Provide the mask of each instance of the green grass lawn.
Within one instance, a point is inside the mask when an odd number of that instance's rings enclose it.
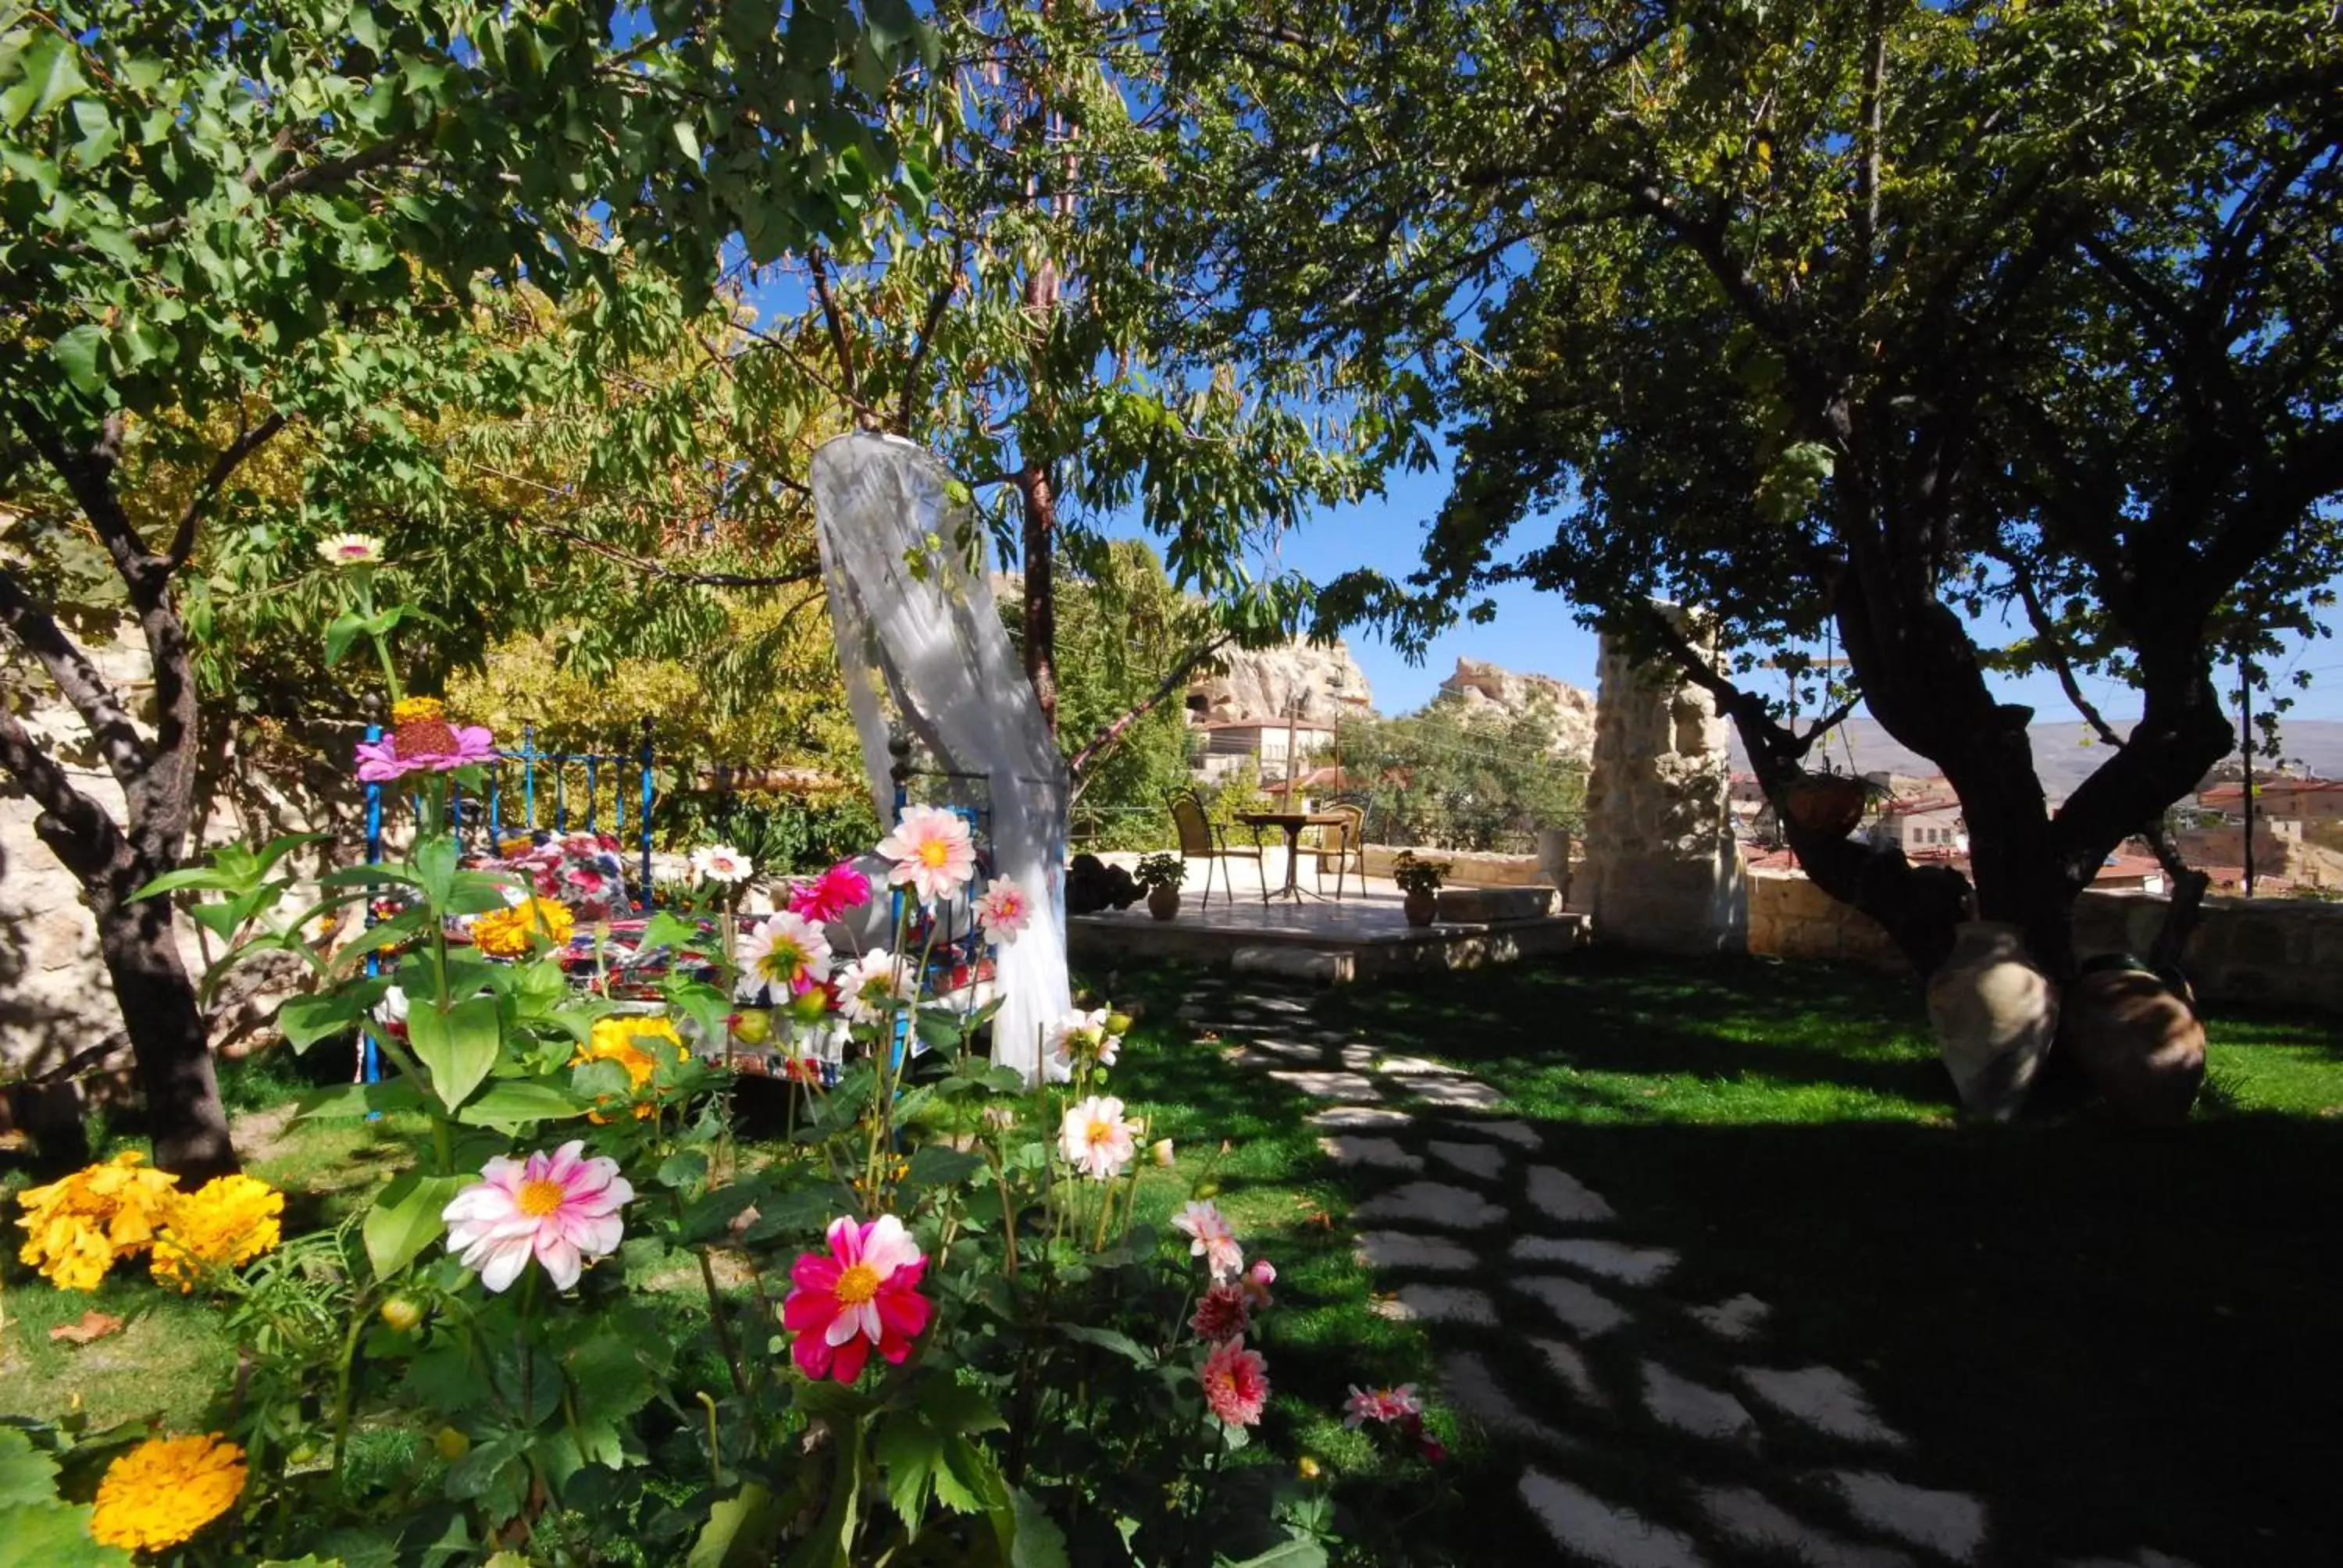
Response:
[[[2089,1113],[1996,1128],[1960,1119],[1910,990],[1865,971],[1758,961],[1671,962],[1585,953],[1544,964],[1323,995],[1309,1021],[1379,1049],[1454,1062],[1497,1086],[1545,1138],[1544,1157],[1604,1192],[1621,1211],[1620,1236],[1684,1256],[1657,1294],[1683,1303],[1754,1292],[1775,1308],[1759,1350],[1735,1352],[1674,1311],[1645,1312],[1634,1338],[1605,1337],[1589,1353],[1614,1387],[1634,1389],[1641,1354],[1721,1384],[1738,1352],[1784,1368],[1825,1362],[1854,1375],[1914,1447],[1884,1466],[1916,1483],[1973,1491],[1993,1507],[1996,1562],[2031,1563],[2153,1548],[2217,1565],[2334,1562],[2332,1424],[2342,1403],[2343,1034],[2329,1020],[2214,1016],[2212,1083],[2195,1123],[2177,1133],[2126,1133]],[[1310,1101],[1231,1065],[1173,1011],[1207,985],[1196,970],[1167,967],[1116,976],[1113,1000],[1142,1010],[1113,1086],[1180,1155],[1142,1187],[1140,1213],[1160,1221],[1202,1183],[1282,1277],[1265,1342],[1275,1394],[1268,1437],[1282,1463],[1307,1453],[1342,1496],[1362,1563],[1554,1563],[1556,1552],[1518,1502],[1515,1481],[1535,1450],[1435,1417],[1455,1456],[1437,1471],[1388,1457],[1338,1420],[1348,1384],[1432,1380],[1433,1339],[1375,1312],[1375,1282],[1351,1256],[1349,1210],[1390,1180],[1339,1169],[1321,1152]],[[77,1396],[102,1420],[152,1412],[191,1422],[233,1366],[213,1311],[160,1294],[126,1270],[95,1298],[67,1297],[29,1279],[8,1255],[0,1412],[54,1413]],[[1849,1456],[1825,1442],[1770,1432],[1764,1452],[1694,1455],[1626,1400],[1594,1412],[1544,1391],[1522,1342],[1555,1326],[1513,1292],[1500,1237],[1473,1279],[1500,1307],[1499,1327],[1435,1331],[1500,1369],[1534,1415],[1581,1441],[1564,1474],[1681,1529],[1684,1482],[1793,1478]],[[288,1188],[298,1217],[326,1221],[399,1158],[389,1130],[356,1122],[283,1125],[263,1081],[240,1087],[239,1132],[257,1172]],[[47,1330],[93,1306],[134,1319],[127,1333],[78,1349],[49,1343]]]
[[[2213,1016],[2212,1084],[2194,1124],[2177,1133],[2126,1132],[2091,1113],[1995,1127],[1960,1119],[1912,991],[1865,971],[1749,960],[1683,963],[1586,953],[1548,964],[1329,995],[1313,1017],[1377,1048],[1456,1063],[1494,1083],[1544,1135],[1547,1156],[1611,1199],[1624,1238],[1683,1253],[1664,1294],[1684,1303],[1753,1292],[1775,1307],[1758,1359],[1783,1368],[1825,1362],[1854,1375],[1914,1449],[1886,1467],[1920,1484],[1964,1489],[1989,1500],[1999,1561],[2039,1562],[2153,1547],[2205,1563],[2336,1562],[2331,1424],[2343,1398],[2336,1326],[2343,1318],[2343,1036],[2328,1020]],[[1122,1083],[1237,1140],[1249,1211],[1269,1218],[1305,1199],[1334,1215],[1391,1179],[1342,1172],[1318,1154],[1303,1101],[1227,1065],[1165,1016],[1192,981],[1170,973],[1146,979],[1159,1020]],[[1517,1469],[1501,1443],[1462,1457],[1456,1503],[1410,1535],[1424,1560],[1545,1562],[1554,1551],[1511,1495]],[[1668,1503],[1684,1476],[1652,1473],[1684,1452],[1632,1407],[1594,1414],[1560,1400],[1533,1412],[1584,1442],[1571,1477],[1670,1524],[1694,1526]],[[1337,1329],[1285,1349],[1289,1390],[1321,1406],[1352,1379],[1413,1372],[1393,1327],[1335,1303],[1317,1310]],[[1596,1342],[1615,1387],[1635,1388],[1634,1356],[1652,1352],[1704,1381],[1725,1382],[1733,1354],[1675,1312],[1646,1313],[1634,1342]],[[1503,1369],[1521,1365],[1525,1334],[1554,1332],[1540,1307],[1507,1292],[1512,1267],[1493,1245],[1477,1282],[1499,1303],[1501,1329],[1439,1331]],[[1764,1467],[1725,1452],[1702,1461],[1716,1483],[1846,1463],[1845,1449],[1768,1436]],[[1354,1298],[1366,1282],[1323,1261],[1323,1284]]]

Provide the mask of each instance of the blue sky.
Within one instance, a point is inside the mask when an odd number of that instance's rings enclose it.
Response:
[[[1405,711],[1431,699],[1460,654],[1493,662],[1514,671],[1544,673],[1591,690],[1595,679],[1595,638],[1577,624],[1566,599],[1516,585],[1494,592],[1497,618],[1488,626],[1461,625],[1434,640],[1422,666],[1412,666],[1370,630],[1354,630],[1346,640],[1369,678],[1378,709],[1387,714]],[[1321,583],[1353,567],[1372,567],[1400,577],[1417,563],[1425,528],[1446,494],[1447,475],[1440,470],[1394,477],[1388,496],[1316,517],[1282,540],[1276,560]],[[2280,673],[2298,668],[2313,671],[2314,686],[2297,694],[2290,718],[2343,720],[2343,640],[2326,640],[2291,648],[2277,668]],[[2054,678],[2046,674],[2002,683],[2006,699],[2032,704],[2044,722],[2065,722],[2077,719]],[[2086,680],[2086,690],[2114,722],[2137,716],[2136,698],[2119,683]],[[1986,644],[2014,639],[2017,631],[1989,621],[1976,629]]]

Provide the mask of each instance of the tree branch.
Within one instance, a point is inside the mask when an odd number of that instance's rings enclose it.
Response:
[[[912,352],[903,373],[903,383],[898,401],[896,428],[900,433],[909,435],[910,417],[926,358],[951,299],[967,281],[961,246],[955,238],[952,272],[931,295],[919,327]]]
[[[193,549],[197,525],[224,486],[244,460],[284,428],[288,422],[283,413],[272,413],[258,425],[239,430],[236,439],[217,456],[184,509],[165,558],[171,571],[184,565]]]
[[[652,558],[639,555],[566,526],[516,516],[511,519],[518,527],[567,539],[586,550],[653,578],[686,585],[735,588],[754,588],[792,586],[812,580],[820,575],[817,568],[782,574],[750,574],[694,571],[671,568]]]
[[[833,349],[847,394],[859,411],[869,412],[862,396],[847,326],[832,290],[825,251],[817,246],[808,253],[812,288],[831,338]]]
[[[129,716],[100,673],[47,612],[32,600],[12,573],[0,567],[0,621],[15,641],[35,658],[90,731],[114,778],[126,789],[144,775],[153,758]]]
[[[1232,632],[1220,631],[1190,649],[1144,699],[1099,729],[1085,745],[1068,759],[1069,773],[1077,778],[1095,760],[1120,741],[1143,718],[1185,684],[1194,670],[1234,639]]]
[[[34,743],[14,714],[0,706],[0,769],[14,778],[53,825],[50,830],[35,829],[76,876],[86,883],[127,850],[117,825],[102,807],[74,785],[63,768]]]

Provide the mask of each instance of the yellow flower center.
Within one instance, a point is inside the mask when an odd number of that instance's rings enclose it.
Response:
[[[840,1274],[834,1292],[837,1299],[842,1305],[860,1306],[871,1301],[878,1292],[881,1282],[877,1272],[869,1264],[858,1263],[849,1267]]]
[[[807,955],[801,949],[787,941],[778,942],[762,959],[759,967],[767,980],[791,980],[807,967]]]
[[[1088,1125],[1087,1141],[1092,1147],[1113,1141],[1117,1129],[1113,1122],[1102,1120],[1092,1120]]]
[[[561,1182],[545,1179],[538,1179],[524,1182],[517,1197],[517,1206],[523,1214],[535,1218],[542,1218],[557,1211],[565,1201],[566,1190]]]
[[[946,865],[950,857],[950,846],[941,839],[931,839],[920,845],[918,850],[918,857],[924,865],[933,869],[940,869]]]

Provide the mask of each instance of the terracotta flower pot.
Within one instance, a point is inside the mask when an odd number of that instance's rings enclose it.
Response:
[[[2121,960],[2087,970],[2067,988],[2064,997],[2062,1042],[2118,1120],[2137,1126],[2178,1126],[2187,1121],[2206,1073],[2206,1032],[2187,998],[2158,976]]]
[[[2059,1004],[2049,980],[2026,957],[2020,927],[2006,922],[1976,920],[1957,926],[1955,950],[1928,982],[1927,1008],[1942,1056],[1966,1107],[1997,1120],[2009,1118],[2023,1104],[2037,1069],[2056,1031]]]
[[[1169,920],[1175,917],[1180,906],[1181,890],[1175,885],[1160,885],[1149,890],[1146,901],[1151,913],[1158,920]]]
[[[1785,792],[1783,810],[1798,827],[1819,835],[1842,838],[1852,832],[1861,820],[1869,798],[1868,787],[1861,779],[1836,775],[1809,774],[1794,780]]]
[[[1423,928],[1431,924],[1436,912],[1437,896],[1434,891],[1413,891],[1404,895],[1403,909],[1407,922],[1410,927]]]

